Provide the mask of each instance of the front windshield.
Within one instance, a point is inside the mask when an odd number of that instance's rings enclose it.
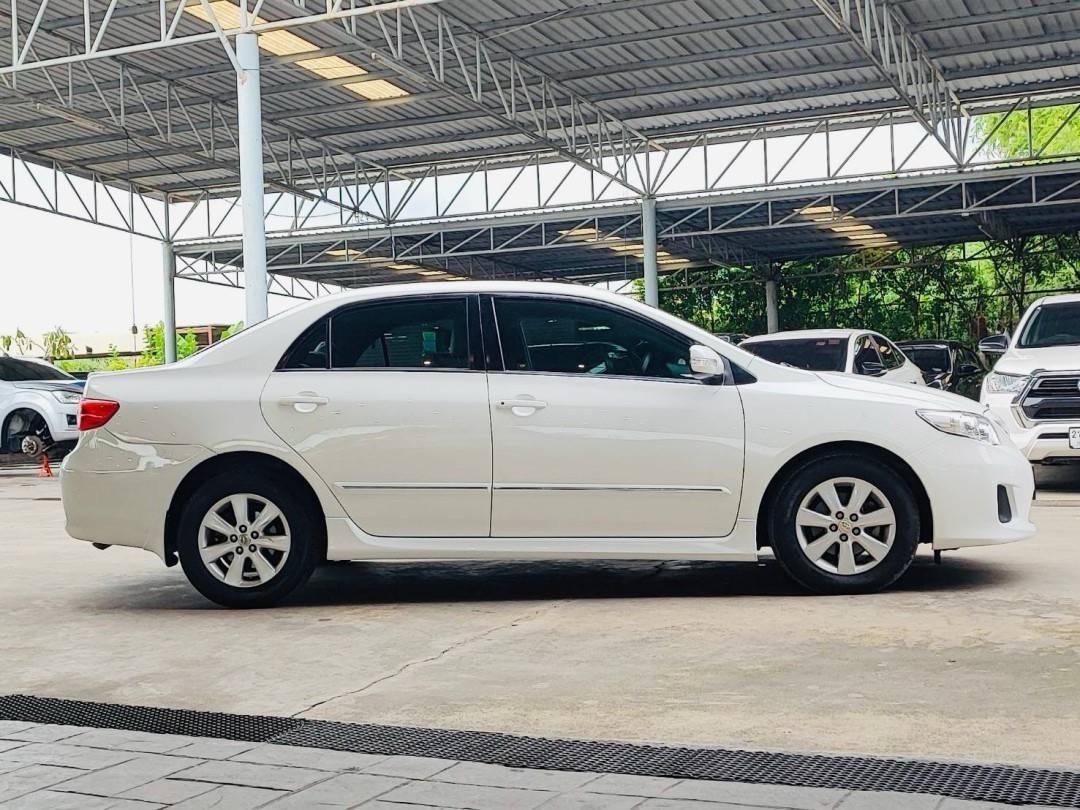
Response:
[[[8,382],[49,381],[71,381],[75,379],[59,369],[45,363],[36,362],[17,358],[5,357],[0,357],[0,380]]]
[[[1080,302],[1072,302],[1041,306],[1034,312],[1024,328],[1017,345],[1023,348],[1031,348],[1080,344]]]
[[[939,373],[947,371],[949,367],[949,352],[947,348],[941,347],[904,347],[903,352],[921,371],[931,373]]]
[[[817,371],[844,371],[847,352],[848,338],[823,338],[775,340],[741,344],[741,348],[772,362],[802,369]]]

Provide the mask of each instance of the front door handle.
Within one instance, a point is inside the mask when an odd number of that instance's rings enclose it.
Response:
[[[297,395],[284,397],[279,400],[279,405],[284,406],[292,406],[298,413],[311,413],[318,407],[329,403],[328,397],[318,395],[312,392],[303,392]]]
[[[528,416],[532,414],[537,410],[543,409],[547,407],[548,403],[540,400],[528,398],[499,399],[496,404],[498,408],[511,411],[514,415],[521,416]]]

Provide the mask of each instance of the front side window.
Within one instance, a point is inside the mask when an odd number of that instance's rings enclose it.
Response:
[[[572,301],[508,297],[495,300],[495,310],[505,369],[509,371],[522,371],[679,379],[689,377],[689,342],[631,315],[622,313],[610,307]]]
[[[1058,304],[1043,305],[1036,310],[1028,321],[1019,339],[1018,347],[1029,348],[1080,344],[1080,302],[1071,302]]]
[[[348,308],[332,315],[329,326],[329,362],[332,369],[376,368],[411,369],[468,369],[470,365],[468,330],[467,299],[463,298],[425,299],[367,304]]]
[[[882,336],[876,334],[875,339],[882,364],[889,369],[898,368],[904,364],[904,356],[899,349]]]
[[[870,335],[864,335],[856,338],[856,352],[853,365],[855,373],[865,374],[874,370],[872,368],[868,368],[868,364],[872,364],[883,365],[882,361],[875,343]]]
[[[769,361],[796,368],[815,371],[843,371],[848,347],[848,339],[837,337],[806,339],[786,339],[746,343],[742,344],[742,348]]]

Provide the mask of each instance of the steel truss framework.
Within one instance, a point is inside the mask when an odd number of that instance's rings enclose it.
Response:
[[[0,167],[0,198],[155,238],[176,246],[183,278],[237,279],[239,210],[235,171],[240,147],[234,102],[202,92],[193,82],[148,74],[137,65],[139,55],[167,48],[218,42],[235,66],[232,36],[329,25],[349,42],[325,53],[358,50],[395,75],[447,98],[529,140],[528,151],[510,150],[468,161],[381,164],[334,144],[332,130],[311,133],[267,119],[261,145],[266,183],[265,216],[270,270],[312,282],[306,286],[280,282],[276,291],[317,295],[327,283],[359,284],[415,276],[417,269],[433,265],[462,276],[557,277],[589,281],[640,273],[636,249],[642,241],[640,198],[657,199],[660,241],[673,259],[663,271],[724,264],[763,269],[790,258],[852,249],[828,225],[853,220],[874,224],[907,245],[962,238],[974,231],[999,236],[1030,231],[1034,212],[1046,213],[1041,228],[1075,211],[1074,158],[1058,137],[1080,109],[1073,96],[1026,95],[961,104],[910,24],[886,0],[811,0],[843,41],[857,48],[897,97],[871,116],[827,117],[659,136],[645,134],[452,14],[450,0],[257,0],[239,3],[240,25],[220,25],[208,0],[164,0],[126,5],[114,0],[0,0],[0,100],[31,106],[42,118],[0,126],[0,140],[61,121],[82,130],[31,149],[9,147]],[[1050,134],[1029,137],[1026,154],[1005,158],[993,152],[992,137],[1000,127],[1023,120],[1031,134],[1033,109],[1058,104],[1060,123]],[[91,154],[74,165],[49,158],[50,152],[84,148]],[[812,207],[831,207],[833,218],[811,220],[798,213]],[[184,14],[185,6],[198,3],[210,26]],[[776,235],[762,251],[755,236],[765,229]]]

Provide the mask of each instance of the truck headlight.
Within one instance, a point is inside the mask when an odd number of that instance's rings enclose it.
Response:
[[[1015,375],[992,372],[986,376],[986,390],[991,393],[1020,393],[1029,380],[1029,376],[1025,375]]]
[[[63,404],[78,404],[82,398],[82,394],[68,391],[54,391],[49,393],[51,393],[53,397]]]
[[[917,412],[920,418],[939,431],[950,434],[974,439],[980,442],[992,445],[1000,445],[1000,438],[991,421],[983,416],[967,412],[951,411],[922,410]]]

